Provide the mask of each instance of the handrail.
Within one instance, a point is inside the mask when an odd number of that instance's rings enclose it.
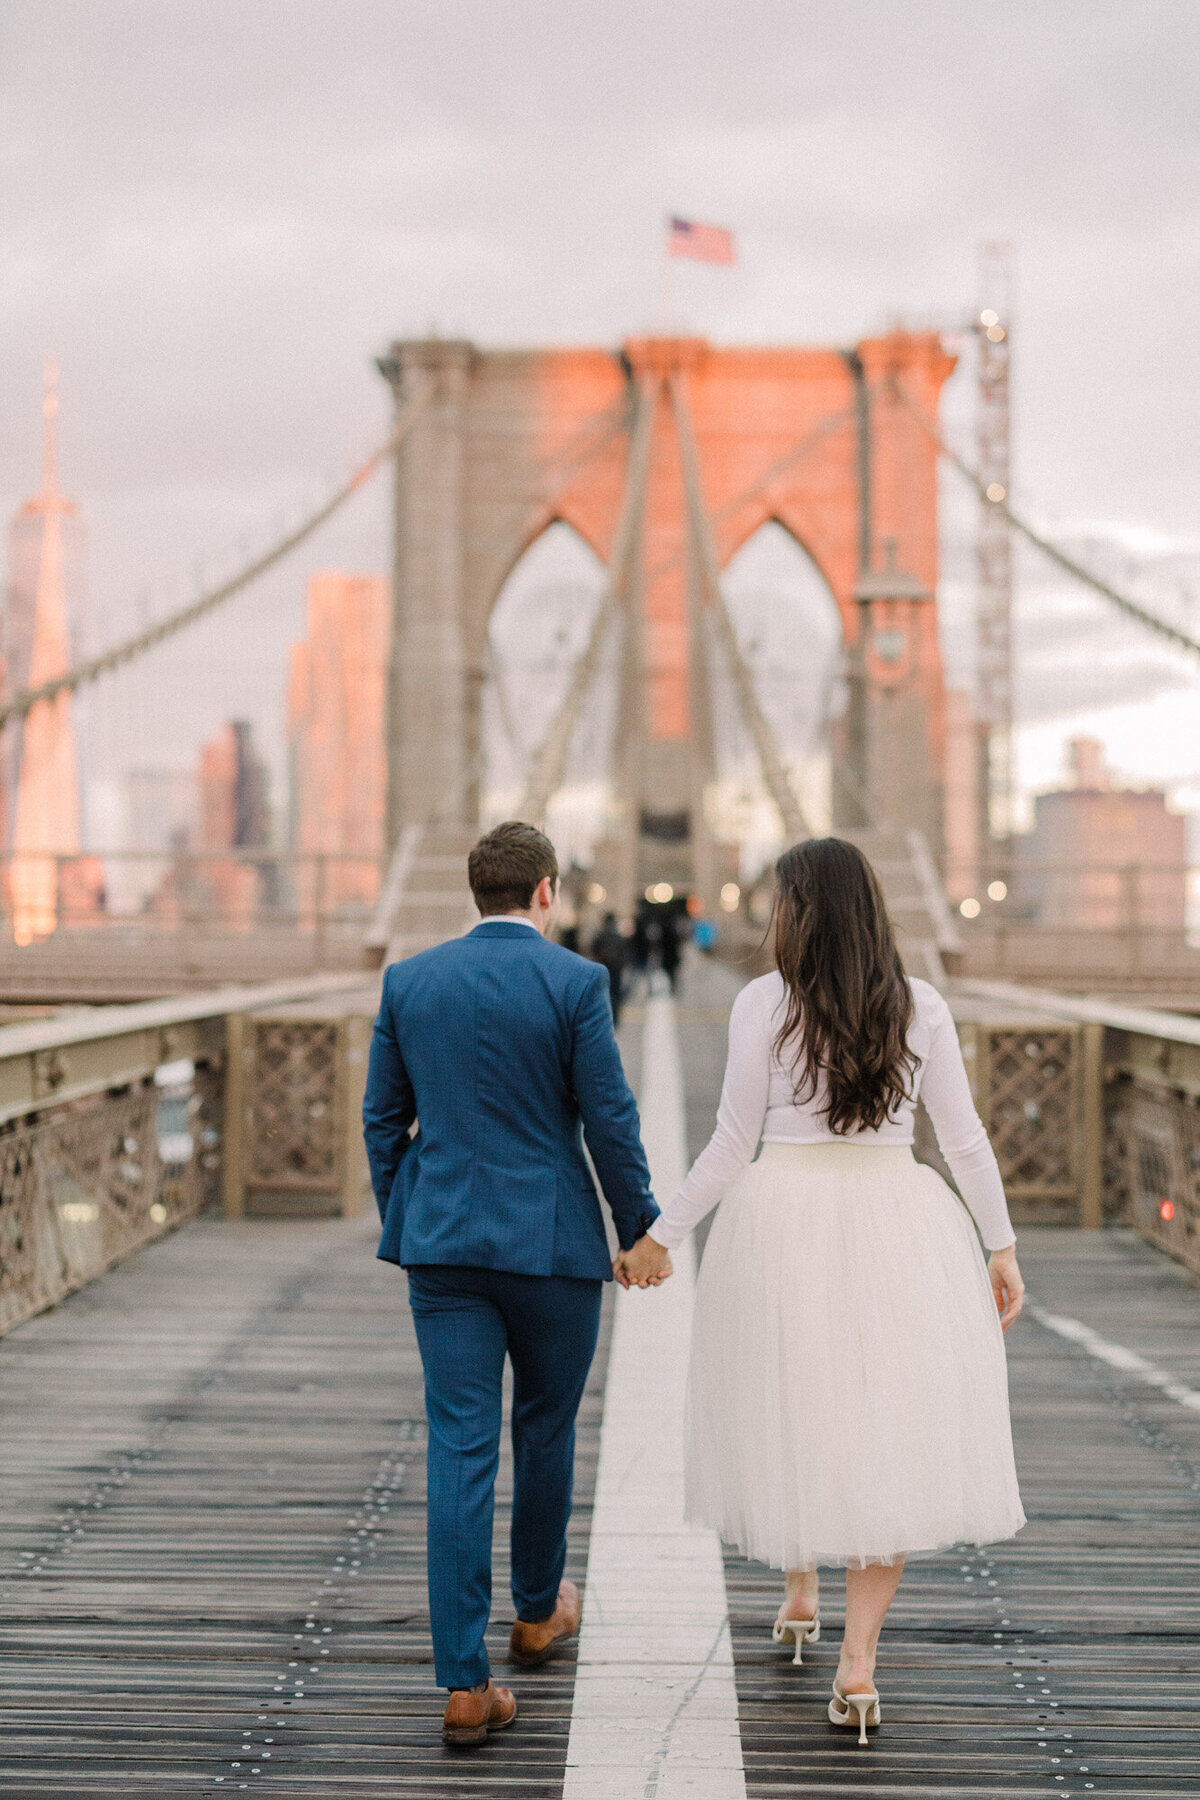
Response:
[[[985,1001],[991,1000],[1017,1010],[1038,1011],[1073,1022],[1097,1024],[1142,1035],[1158,1037],[1174,1043],[1200,1046],[1200,1020],[1154,1009],[1127,1006],[1117,1002],[1079,998],[1016,984],[973,979],[954,979],[953,991]]]
[[[161,1029],[239,1012],[255,1011],[296,1001],[364,988],[370,976],[360,973],[326,973],[256,985],[236,984],[183,997],[101,1006],[65,1017],[0,1026],[0,1061],[155,1029]]]

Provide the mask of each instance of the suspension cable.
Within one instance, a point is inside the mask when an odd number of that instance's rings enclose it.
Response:
[[[807,435],[779,457],[757,476],[753,482],[708,515],[710,525],[715,526],[761,495],[764,489],[780,475],[816,451],[834,432],[855,420],[857,409],[856,403],[836,412],[825,415]],[[680,565],[685,553],[681,548],[647,571],[646,582],[648,587]]]
[[[1200,656],[1200,641],[1135,601],[1063,551],[1011,509],[1005,494],[993,495],[977,472],[943,437],[937,427],[894,379],[892,391],[914,418],[930,440],[975,491],[983,502],[1001,515],[1009,525],[1062,570],[1099,594],[1125,615],[1175,646],[1193,655]]]
[[[387,440],[356,468],[349,478],[294,530],[228,580],[177,611],[105,651],[75,665],[37,687],[22,691],[0,704],[0,729],[11,720],[25,718],[34,706],[85,685],[114,670],[195,623],[263,575],[309,537],[369,481],[381,464],[398,450],[429,403],[433,390],[431,383],[423,379],[403,407]]]
[[[639,541],[649,466],[649,452],[655,404],[654,382],[644,379],[636,398],[626,479],[615,531],[608,576],[584,649],[575,662],[567,690],[547,730],[531,757],[519,815],[530,820],[542,820],[550,798],[560,785],[572,736],[600,665],[607,634],[619,608],[626,605]]]
[[[752,674],[739,645],[721,587],[716,548],[709,518],[704,509],[695,439],[682,375],[674,374],[668,379],[678,434],[689,523],[700,569],[743,717],[757,753],[765,785],[791,842],[813,836],[773,729],[761,706]]]

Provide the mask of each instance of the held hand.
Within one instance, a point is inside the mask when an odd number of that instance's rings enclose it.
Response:
[[[630,1250],[620,1252],[613,1262],[614,1277],[622,1287],[656,1287],[671,1276],[673,1268],[669,1251],[645,1233]]]
[[[1014,1246],[991,1252],[988,1262],[988,1273],[999,1312],[1002,1331],[1006,1333],[1019,1316],[1023,1306],[1024,1285],[1017,1262]]]

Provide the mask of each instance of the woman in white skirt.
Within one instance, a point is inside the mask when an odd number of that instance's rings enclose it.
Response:
[[[1009,1538],[1025,1523],[1013,1462],[1003,1335],[1020,1313],[1023,1289],[998,1165],[973,1103],[951,1014],[935,987],[905,977],[875,874],[857,847],[832,837],[794,846],[776,864],[775,972],[747,985],[732,1007],[727,1066],[715,1131],[674,1200],[616,1269],[623,1283],[656,1284],[669,1272],[669,1253],[720,1200],[696,1287],[687,1415],[687,1514],[751,1557],[787,1571],[787,1587],[773,1636],[795,1650],[819,1637],[818,1564],[846,1566],[846,1626],[828,1717],[865,1735],[881,1718],[874,1673],[878,1637],[908,1556]],[[915,1102],[923,1100],[963,1200],[912,1152]]]

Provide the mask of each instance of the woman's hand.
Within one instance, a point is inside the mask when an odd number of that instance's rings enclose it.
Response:
[[[620,1252],[613,1262],[614,1277],[622,1287],[656,1287],[672,1275],[673,1269],[669,1251],[645,1233],[629,1250]]]
[[[990,1253],[987,1267],[1000,1318],[1002,1331],[1006,1333],[1019,1316],[1023,1305],[1024,1285],[1018,1265],[1014,1245]]]

